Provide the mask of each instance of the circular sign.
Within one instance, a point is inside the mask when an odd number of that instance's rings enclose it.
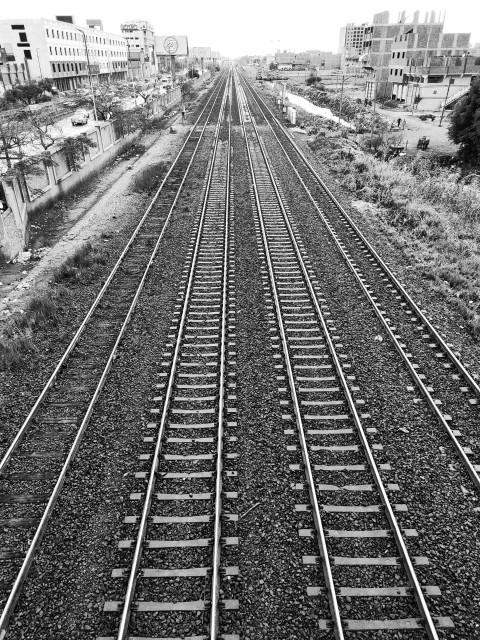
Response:
[[[164,43],[164,47],[167,52],[171,55],[175,54],[178,49],[179,45],[177,40],[175,37],[171,36],[165,39]]]

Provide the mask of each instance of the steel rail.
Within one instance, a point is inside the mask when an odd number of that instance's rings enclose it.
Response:
[[[284,127],[260,95],[247,83],[248,88],[260,101],[293,147],[317,182],[345,218],[362,242],[378,263],[421,321],[436,340],[441,348],[468,383],[475,394],[480,398],[480,385],[475,380],[441,335],[418,306],[406,289],[368,240],[355,222],[343,207],[325,183],[320,177],[304,153],[297,144],[290,133]]]
[[[475,467],[470,461],[467,454],[439,408],[431,394],[407,355],[402,345],[382,313],[379,304],[373,299],[372,295],[358,273],[359,269],[354,265],[352,260],[343,247],[333,226],[323,213],[298,171],[275,132],[266,118],[265,118],[287,159],[302,185],[341,255],[373,309],[376,315],[407,368],[416,385],[426,400],[428,405],[452,442],[456,452],[467,471],[476,489],[480,492],[480,477]]]
[[[281,309],[275,282],[273,267],[269,252],[265,229],[261,212],[261,205],[256,177],[249,145],[242,106],[240,102],[240,97],[248,109],[245,94],[237,89],[237,94],[239,98],[239,112],[245,143],[256,205],[258,212],[265,252],[265,256],[268,267],[272,294],[274,299],[283,352],[291,393],[297,428],[299,435],[309,494],[313,509],[313,516],[317,533],[317,537],[324,576],[327,584],[328,597],[334,625],[334,632],[337,640],[344,640],[344,635],[328,552],[318,500],[316,495],[314,479],[307,448],[303,425],[293,372],[287,345],[285,331],[281,314]]]
[[[193,252],[182,312],[179,324],[172,364],[167,383],[164,402],[157,435],[150,473],[135,546],[118,632],[116,636],[117,640],[125,640],[127,635],[133,600],[137,582],[150,510],[154,492],[161,448],[172,397],[174,383],[187,313],[189,301],[201,239],[211,185],[221,125],[223,118],[227,92],[227,86],[225,88],[214,137],[209,170],[200,220]]]
[[[218,388],[219,405],[218,416],[216,474],[215,487],[215,505],[213,547],[212,579],[211,594],[210,640],[217,640],[219,625],[219,609],[218,605],[220,585],[221,526],[223,453],[225,378],[225,373],[227,321],[228,274],[229,270],[228,262],[230,223],[230,196],[231,142],[232,85],[232,77],[230,74],[228,128],[228,149],[226,173],[225,200],[224,264],[223,271],[223,286],[221,332],[219,390]]]
[[[213,93],[198,117],[185,141],[173,162],[145,212],[124,248],[101,289],[54,370],[38,397],[0,462],[0,476],[4,471],[6,466],[25,435],[47,394],[54,384],[59,373],[67,361],[78,342],[88,323],[135,240],[151,210],[160,195],[167,180],[174,169],[184,150],[191,138],[200,120],[210,104],[211,106],[185,173],[184,178],[178,188],[174,202],[164,222],[161,232],[162,237],[170,220],[171,215],[182,189],[186,177],[189,172],[208,123],[209,118],[213,110],[216,98],[220,92],[220,88],[217,93]]]
[[[305,264],[281,196],[278,189],[270,160],[252,114],[252,123],[282,214],[286,226],[300,267],[319,321],[345,397],[379,494],[383,506],[412,589],[421,616],[425,624],[427,634],[430,640],[438,640],[438,634],[412,563],[399,526],[367,438],[353,398],[351,393],[326,322],[319,305],[317,297]],[[302,457],[307,459],[308,465],[308,476],[311,472],[298,402],[293,374],[288,354],[288,349],[282,322],[281,333],[284,353],[288,362],[288,373],[297,421],[297,426],[302,435]],[[273,270],[268,252],[268,244],[260,208],[259,216],[262,229],[262,233],[273,290],[274,289]],[[330,571],[328,583],[334,592],[333,578]],[[278,298],[275,292],[275,299],[277,310],[279,307]]]
[[[117,354],[118,349],[135,309],[149,272],[158,252],[165,228],[164,227],[156,243],[135,294],[112,350],[103,371],[99,381],[77,433],[48,502],[13,586],[0,618],[0,640],[4,638],[8,629],[9,620],[16,606],[36,552],[44,536],[49,521],[57,502],[71,464],[75,457],[99,396],[103,388]]]

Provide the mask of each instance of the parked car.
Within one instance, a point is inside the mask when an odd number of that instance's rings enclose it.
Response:
[[[88,121],[90,116],[89,112],[84,109],[79,109],[72,115],[71,120],[72,125],[86,125]]]

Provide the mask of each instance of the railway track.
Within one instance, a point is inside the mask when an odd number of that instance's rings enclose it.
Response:
[[[313,528],[299,528],[299,536],[316,539],[319,555],[304,557],[305,564],[321,564],[323,579],[307,588],[311,598],[327,598],[332,619],[318,621],[320,630],[333,629],[335,638],[344,638],[347,631],[375,632],[386,630],[409,634],[413,629],[423,629],[428,638],[438,638],[437,628],[453,626],[450,618],[431,616],[427,600],[441,594],[436,586],[421,586],[415,567],[429,563],[426,557],[410,557],[403,538],[416,535],[415,530],[401,530],[395,514],[406,510],[408,506],[394,503],[392,497],[399,488],[395,483],[384,484],[380,472],[389,473],[389,463],[376,464],[376,459],[382,449],[381,443],[370,446],[366,433],[376,434],[376,428],[363,426],[369,414],[359,414],[359,407],[364,404],[352,377],[347,375],[350,365],[345,359],[319,285],[294,225],[289,219],[280,187],[249,107],[243,87],[238,87],[238,93],[252,182],[252,201],[257,214],[257,237],[268,267],[268,275],[264,281],[270,285],[278,330],[278,357],[283,363],[285,375],[280,377],[289,412],[283,416],[287,427],[284,433],[292,439],[288,449],[302,461],[291,465],[292,473],[305,472],[305,481],[294,483],[294,489],[309,502],[295,505],[301,520],[313,518]]]
[[[238,576],[238,566],[226,566],[222,561],[223,548],[237,546],[235,504],[237,492],[224,489],[224,478],[229,484],[236,475],[234,468],[236,453],[228,450],[235,447],[236,436],[223,433],[226,426],[230,434],[236,423],[227,419],[235,397],[234,362],[230,360],[234,345],[233,300],[229,285],[233,246],[231,235],[230,195],[231,115],[232,86],[229,80],[224,91],[200,217],[199,227],[192,241],[170,336],[155,392],[152,414],[156,420],[149,425],[152,435],[146,438],[153,452],[142,456],[139,465],[142,470],[135,474],[141,489],[131,496],[134,514],[125,516],[126,539],[118,545],[125,557],[125,566],[113,570],[112,577],[118,580],[121,599],[106,601],[104,610],[114,635],[102,636],[99,640],[145,637],[193,637],[197,640],[218,638],[220,610],[233,611],[239,607],[236,598],[220,598],[221,576]],[[224,638],[236,640],[238,635],[228,633]]]
[[[242,79],[252,101],[252,109],[258,121],[266,122],[272,134],[315,209],[324,229],[328,232],[337,250],[345,262],[410,374],[414,385],[409,388],[409,392],[419,391],[448,437],[458,458],[468,473],[476,491],[480,491],[480,451],[476,438],[479,416],[480,387],[456,354],[412,298],[390,268],[368,241],[355,223],[321,179],[302,151],[280,123],[266,103],[247,81]]]
[[[6,636],[9,621],[59,496],[68,471],[75,456],[115,358],[119,346],[134,312],[150,269],[160,249],[163,237],[192,166],[205,146],[209,144],[210,123],[218,120],[227,79],[225,74],[210,94],[185,142],[101,290],[37,400],[0,461],[2,480],[0,502],[2,510],[0,521],[5,531],[0,552],[0,579],[2,606],[0,622],[0,639]]]

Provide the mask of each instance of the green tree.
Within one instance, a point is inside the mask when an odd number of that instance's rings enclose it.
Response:
[[[3,108],[10,108],[16,105],[30,105],[38,103],[45,99],[45,92],[47,91],[51,92],[52,88],[52,82],[48,79],[44,79],[40,81],[35,81],[22,85],[18,85],[9,90],[5,91],[2,101]]]
[[[477,79],[471,86],[469,93],[457,104],[451,117],[451,122],[448,131],[448,137],[455,143],[460,145],[458,153],[459,158],[464,162],[471,165],[480,165],[480,79]]]

